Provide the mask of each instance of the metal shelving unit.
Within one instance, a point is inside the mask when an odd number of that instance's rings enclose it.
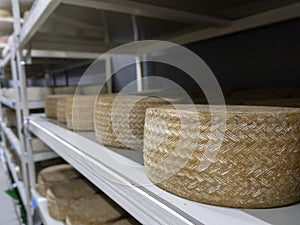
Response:
[[[71,132],[62,124],[54,123],[40,115],[29,115],[29,110],[43,108],[44,102],[28,102],[26,98],[26,77],[25,69],[27,59],[38,59],[45,58],[50,60],[57,59],[95,59],[102,53],[128,41],[116,41],[111,39],[106,16],[112,12],[112,15],[123,14],[129,16],[132,20],[133,41],[141,39],[136,18],[140,17],[177,23],[179,28],[151,37],[151,39],[165,40],[184,44],[221,36],[298,17],[300,16],[300,3],[293,1],[288,5],[284,2],[246,4],[236,8],[240,15],[229,14],[225,17],[216,16],[206,12],[197,11],[196,7],[181,9],[176,8],[170,0],[167,6],[146,0],[141,2],[136,1],[110,0],[35,0],[28,17],[24,22],[20,17],[20,7],[18,1],[12,1],[14,18],[0,18],[0,22],[13,23],[15,42],[0,62],[0,68],[6,68],[10,63],[13,80],[20,95],[13,101],[4,97],[0,97],[0,103],[16,110],[18,123],[18,135],[14,134],[11,129],[1,124],[2,132],[11,144],[21,160],[23,169],[28,169],[29,173],[24,175],[24,182],[16,181],[28,214],[32,213],[31,199],[35,199],[37,203],[37,209],[43,223],[49,225],[62,225],[63,223],[52,219],[47,212],[46,199],[39,196],[35,189],[34,162],[60,156],[66,160],[98,187],[140,221],[146,224],[268,224],[297,223],[300,204],[282,208],[262,210],[243,210],[212,206],[189,201],[166,192],[153,185],[147,178],[143,164],[142,152],[112,149],[99,145],[93,132]],[[84,10],[91,9],[96,11],[103,16],[103,24],[97,26],[73,20],[72,24],[81,28],[90,27],[99,31],[99,37],[89,40],[74,36],[67,38],[54,33],[53,35],[44,35],[40,31],[60,13],[76,9]],[[56,153],[48,151],[33,153],[30,144],[30,132],[34,133],[48,145],[54,149]],[[142,71],[139,61],[143,50],[136,55],[137,71]],[[5,150],[9,163],[10,170],[14,170],[14,166],[10,160],[9,150]],[[111,58],[105,64],[110,72]],[[32,219],[29,215],[28,225],[32,225]],[[138,84],[138,92],[143,89],[142,85]],[[129,48],[124,54],[133,53]],[[63,22],[68,22],[70,18],[63,18]],[[263,11],[258,10],[260,5],[264,7]],[[142,78],[141,72],[136,76]],[[12,177],[17,178],[16,172]],[[190,5],[188,0],[185,5]],[[282,215],[279,219],[278,214]]]
[[[46,143],[50,146],[55,146],[55,151],[109,196],[129,211],[134,216],[145,224],[252,224],[281,224],[274,215],[285,211],[286,207],[278,208],[276,212],[274,209],[250,210],[244,210],[212,206],[198,203],[181,198],[171,194],[155,186],[148,179],[143,165],[142,151],[118,150],[102,146],[97,141],[94,132],[73,132],[67,129],[64,125],[52,120],[45,118],[44,115],[31,115],[29,122],[29,129]],[[300,203],[290,207],[289,212],[282,220],[290,224],[296,224],[298,217],[298,211],[300,208]]]

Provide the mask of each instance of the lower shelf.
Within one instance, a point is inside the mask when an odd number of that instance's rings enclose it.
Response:
[[[53,219],[49,214],[47,206],[47,199],[41,196],[40,195],[36,190],[31,190],[32,195],[33,199],[34,200],[36,204],[36,208],[41,220],[44,225],[64,225],[64,222]]]
[[[34,162],[38,162],[41,161],[55,158],[60,157],[55,152],[51,150],[46,150],[48,151],[34,152],[33,154],[33,158]]]
[[[14,149],[17,153],[17,155],[21,161],[22,157],[22,152],[20,142],[19,140],[11,128],[6,126],[4,123],[1,123],[2,133],[6,136],[10,143],[13,150]],[[57,158],[58,156],[55,152],[50,149],[43,149],[43,151],[39,151],[33,152],[33,158],[34,162],[37,162],[50,159]]]
[[[169,193],[152,184],[147,177],[143,162],[142,152],[138,151],[131,151],[108,148],[99,144],[96,139],[94,132],[73,132],[67,129],[64,124],[61,124],[54,120],[50,120],[41,115],[35,115],[30,117],[29,128],[32,132],[52,148],[63,158],[72,165],[87,178],[125,209],[137,219],[144,224],[205,224],[209,225],[218,224],[233,224],[246,225],[255,224],[259,225],[268,224],[272,224],[276,225],[283,224],[298,225],[300,207],[300,203],[291,206],[272,209],[246,210],[214,206],[195,202],[184,199]]]

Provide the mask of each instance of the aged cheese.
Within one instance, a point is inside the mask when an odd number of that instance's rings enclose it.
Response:
[[[101,224],[105,224],[117,220],[126,215],[126,212],[110,199],[103,195],[90,195],[92,196],[85,197],[77,200],[73,202],[67,214],[66,221],[66,225],[80,225]]]
[[[52,218],[59,220],[66,220],[67,213],[74,200],[97,193],[96,187],[84,179],[74,179],[63,183],[57,184],[53,186],[47,190],[47,204],[49,213]]]
[[[67,164],[58,164],[60,165],[51,166],[44,169],[39,172],[38,177],[38,189],[40,194],[45,197],[47,189],[56,184],[64,182],[71,179],[77,178],[81,176],[71,165]]]
[[[144,97],[129,95],[100,95],[97,100],[95,112],[95,129],[98,139],[102,144],[113,147],[137,150],[143,150],[143,142],[144,122],[146,109],[151,107],[170,104],[169,101],[160,98],[143,96]]]
[[[73,95],[51,95],[47,97],[45,103],[45,112],[47,117],[56,119],[57,117],[57,104],[59,99],[62,98],[70,97]]]
[[[57,119],[59,122],[66,123],[66,99],[68,98],[59,98],[57,101]]]
[[[223,140],[219,132],[212,134],[211,113],[208,106],[198,105],[194,111],[191,105],[185,105],[176,110],[168,107],[162,108],[148,109],[146,114],[144,140],[144,159],[148,177],[160,187],[172,193],[195,201],[217,205],[233,207],[254,208],[266,208],[291,204],[300,200],[300,109],[294,108],[264,107],[234,106],[227,106],[226,122],[226,130]],[[220,107],[213,110],[216,116],[216,130],[225,129],[218,120],[223,113]],[[220,149],[216,143],[221,143]],[[208,143],[212,144],[207,150]]]
[[[67,127],[72,130],[94,130],[94,116],[95,104],[97,96],[96,95],[92,95],[90,96],[76,96],[73,98],[67,98],[66,101],[66,117]]]

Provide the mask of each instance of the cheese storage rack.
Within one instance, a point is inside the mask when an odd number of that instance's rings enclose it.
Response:
[[[265,3],[261,3],[265,11],[259,11],[255,10],[259,5],[252,7],[253,11],[237,19],[209,16],[204,13],[179,9],[171,5],[158,5],[151,1],[85,0],[35,0],[28,17],[22,25],[19,1],[12,1],[14,34],[14,45],[9,46],[9,50],[0,62],[1,69],[10,67],[14,86],[19,94],[14,101],[1,96],[1,106],[10,107],[16,111],[19,134],[15,135],[11,129],[1,122],[1,132],[4,139],[3,146],[9,169],[18,188],[27,213],[28,225],[33,225],[32,213],[36,202],[36,210],[40,216],[41,221],[46,225],[64,224],[51,218],[48,213],[46,205],[46,199],[41,197],[35,189],[34,161],[60,156],[73,166],[105,193],[143,224],[279,224],[283,223],[296,224],[299,219],[300,204],[278,208],[257,210],[246,210],[212,206],[198,203],[183,199],[162,190],[150,184],[143,166],[142,152],[105,148],[96,141],[95,132],[71,132],[64,126],[46,118],[43,114],[30,114],[30,109],[44,108],[43,102],[28,102],[25,93],[27,74],[28,61],[36,59],[50,59],[54,61],[58,59],[76,59],[81,60],[64,65],[63,71],[81,63],[82,59],[89,60],[97,58],[99,54],[128,41],[111,41],[107,31],[109,23],[103,23],[101,40],[91,41],[76,39],[69,42],[60,37],[55,38],[55,33],[48,39],[39,33],[43,26],[55,19],[58,12],[67,12],[75,6],[76,10],[93,9],[98,9],[104,16],[110,13],[120,13],[130,16],[132,24],[132,41],[141,39],[135,17],[155,18],[192,25],[192,29],[187,30],[181,29],[153,36],[152,39],[166,40],[180,44],[185,44],[217,37],[298,17],[300,16],[300,3],[293,1],[287,5],[275,4],[269,7]],[[36,155],[32,153],[29,140],[32,134],[38,137],[56,152],[49,151],[44,154]],[[23,178],[21,182],[14,172],[14,167],[8,146],[12,146],[12,151],[16,152],[21,162],[23,172]],[[107,74],[111,71],[111,58],[107,57],[105,64]],[[142,78],[141,64],[137,63],[137,71],[136,78]],[[137,91],[143,90],[142,83],[137,83]],[[78,139],[83,145],[79,146],[74,145]],[[135,57],[138,62],[141,58],[141,53]],[[104,150],[109,154],[103,154],[98,153]],[[82,24],[78,23],[78,27],[84,28]],[[111,162],[110,157],[118,159]],[[127,54],[134,54],[128,49]],[[112,92],[109,84],[108,91]]]

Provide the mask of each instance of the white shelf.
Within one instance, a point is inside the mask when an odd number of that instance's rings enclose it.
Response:
[[[13,24],[14,20],[13,17],[1,17],[0,15],[0,24],[3,23],[9,23]]]
[[[65,126],[53,120],[48,119],[41,115],[31,115],[29,122],[29,129],[84,175],[92,182],[140,221],[146,224],[239,224],[280,224],[274,215],[274,209],[254,210],[245,210],[214,206],[198,203],[181,198],[171,194],[151,184],[146,175],[145,169],[142,165],[142,152],[138,151],[122,150],[107,148],[97,143],[94,132],[74,132],[67,130]],[[298,224],[299,219],[299,204],[288,207],[277,208],[276,214],[280,216],[281,220],[286,224]],[[76,142],[79,146],[73,146]],[[286,211],[290,213],[283,213]]]
[[[35,201],[37,205],[37,209],[41,220],[44,225],[64,225],[64,222],[53,219],[49,214],[47,206],[47,199],[41,196],[40,195],[36,190],[31,190],[32,196]]]
[[[1,127],[4,133],[7,137],[13,149],[16,151],[19,158],[21,160],[22,153],[20,144],[19,140],[11,128],[5,126],[5,124],[1,123]],[[35,162],[51,159],[59,157],[58,156],[55,152],[50,149],[46,149],[43,151],[33,152],[33,161]]]
[[[21,158],[22,153],[21,149],[20,142],[16,135],[15,134],[12,130],[11,128],[5,126],[5,124],[1,122],[1,129],[2,129],[4,133],[7,137],[10,143],[12,148],[16,151],[19,158],[20,160]]]
[[[49,149],[50,150],[45,151],[35,152],[33,152],[33,158],[34,162],[37,162],[50,159],[56,158],[58,157],[57,153],[56,153],[53,151]]]
[[[25,203],[26,205],[26,195],[25,188],[23,182],[18,179],[16,171],[16,167],[12,161],[12,157],[8,149],[4,149],[4,153],[8,166],[9,169],[12,175],[14,181],[16,185],[20,195],[21,199],[24,205]]]
[[[45,101],[29,101],[28,104],[29,109],[41,109],[45,107]]]
[[[9,23],[13,24],[14,20],[14,18],[12,17],[1,17],[0,15],[0,26],[2,22],[3,23]],[[25,22],[23,21],[25,20],[21,19],[21,23]]]
[[[0,96],[0,101],[5,105],[11,108],[16,109],[17,105],[17,102],[16,104],[15,100],[10,99],[3,96]],[[45,102],[43,101],[29,101],[28,104],[28,108],[31,109],[41,109],[45,107]]]

